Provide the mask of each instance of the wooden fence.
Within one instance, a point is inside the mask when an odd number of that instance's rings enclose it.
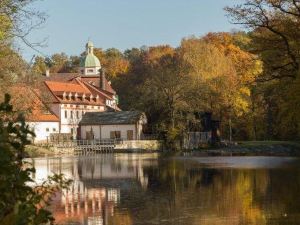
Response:
[[[203,144],[209,143],[211,140],[212,135],[211,132],[188,132],[187,135],[184,140],[184,149],[196,149],[200,147]]]

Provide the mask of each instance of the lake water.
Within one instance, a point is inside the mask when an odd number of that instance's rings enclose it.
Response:
[[[100,155],[93,157],[72,157],[35,159],[34,164],[37,170],[35,177],[36,181],[40,182],[52,173],[63,173],[69,178],[74,180],[70,190],[61,192],[54,197],[51,209],[58,224],[77,225],[130,225],[134,224],[147,225],[161,224],[166,225],[239,225],[253,224],[262,225],[293,225],[300,224],[300,160],[296,158],[258,157],[213,157],[185,158],[179,157],[163,158],[156,154],[117,154],[113,155]]]

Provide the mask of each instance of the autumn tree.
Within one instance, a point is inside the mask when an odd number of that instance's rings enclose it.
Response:
[[[94,54],[98,57],[101,63],[102,67],[104,67],[106,70],[107,75],[109,79],[113,79],[118,75],[119,75],[123,74],[127,72],[129,68],[129,63],[124,56],[122,52],[115,48],[110,48],[104,51],[100,48],[95,48],[94,50]]]
[[[21,1],[23,0],[3,0],[0,4],[0,41],[17,37],[23,39],[24,43],[29,45],[33,47],[35,44],[29,42],[27,39],[28,34],[34,29],[38,28],[45,20],[45,14],[33,9],[28,7],[34,0]]]
[[[224,128],[228,126],[228,136],[231,140],[232,126],[232,118],[237,122],[238,118],[249,110],[250,94],[250,83],[253,81],[260,71],[259,63],[253,55],[243,50],[235,44],[234,34],[226,33],[210,33],[202,38],[197,38],[193,37],[188,39],[183,39],[180,49],[180,53],[187,72],[193,82],[189,89],[190,93],[191,104],[197,106],[197,110],[213,112],[215,116],[222,121]]]
[[[258,110],[262,112],[259,120],[264,120],[266,134],[262,136],[268,139],[294,139],[299,136],[299,121],[297,115],[299,111],[298,107],[295,107],[295,101],[300,100],[297,93],[299,70],[299,42],[300,34],[299,32],[300,2],[296,1],[282,0],[278,1],[264,0],[257,1],[253,0],[247,0],[242,4],[232,7],[227,7],[226,9],[233,23],[244,25],[250,32],[251,42],[249,51],[259,56],[263,64],[263,70],[262,75],[257,80],[256,90],[260,90],[256,99],[260,99],[263,104]]]
[[[264,63],[265,70],[264,73],[264,80],[283,78],[295,78],[299,69],[299,42],[300,34],[299,30],[300,20],[300,2],[296,1],[284,0],[272,1],[274,0],[246,0],[243,4],[232,7],[227,7],[226,9],[233,23],[244,25],[246,28],[251,30],[251,36],[253,40],[253,47],[252,51],[260,55]]]
[[[189,87],[189,81],[187,76],[182,71],[178,62],[178,57],[173,54],[169,54],[160,58],[156,65],[151,68],[150,76],[145,82],[143,86],[144,91],[142,96],[144,100],[145,107],[151,105],[151,109],[146,110],[151,114],[155,111],[159,115],[158,119],[160,122],[158,131],[164,135],[169,147],[175,148],[175,141],[180,139],[186,127],[186,118],[181,114],[184,112],[188,112],[190,109],[185,95],[186,91]]]

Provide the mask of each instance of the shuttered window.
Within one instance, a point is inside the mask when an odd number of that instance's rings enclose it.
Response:
[[[116,132],[112,131],[110,133],[110,139],[115,139],[115,133]]]
[[[127,140],[133,140],[133,130],[127,130]]]
[[[110,138],[113,139],[120,139],[121,137],[121,131],[111,131],[110,134]]]

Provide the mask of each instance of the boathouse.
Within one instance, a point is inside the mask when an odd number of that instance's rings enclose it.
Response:
[[[83,140],[101,139],[111,139],[134,140],[139,140],[143,139],[143,126],[145,126],[147,122],[146,116],[143,112],[135,111],[119,111],[115,112],[88,112],[83,115],[82,119],[79,124],[79,138]]]

